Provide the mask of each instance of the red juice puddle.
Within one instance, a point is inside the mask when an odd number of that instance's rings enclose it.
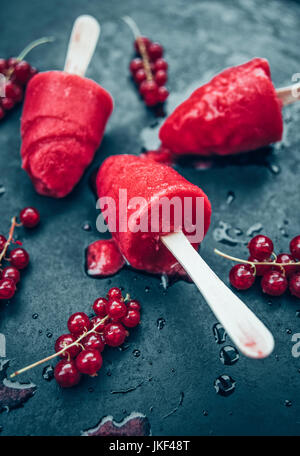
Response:
[[[32,383],[22,383],[15,381],[11,381],[7,378],[6,373],[9,363],[9,359],[5,359],[0,361],[0,412],[4,410],[10,411],[11,410],[22,406],[29,398],[33,396],[36,390],[36,386]]]
[[[81,435],[86,436],[151,436],[151,429],[150,424],[148,418],[144,415],[140,413],[136,412],[132,412],[132,413],[119,422],[114,420],[113,416],[107,416],[101,419],[100,423],[95,427],[87,430],[81,433]]]

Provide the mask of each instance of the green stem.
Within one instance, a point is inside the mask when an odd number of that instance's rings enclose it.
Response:
[[[24,49],[19,55],[16,59],[22,61],[31,50],[40,45],[45,43],[52,42],[53,42],[55,38],[53,37],[43,37],[41,38],[36,40],[32,42],[24,48]]]

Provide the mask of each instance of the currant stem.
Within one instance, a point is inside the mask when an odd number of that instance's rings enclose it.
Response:
[[[48,361],[53,359],[58,356],[62,354],[67,350],[72,347],[78,345],[80,341],[88,335],[95,331],[97,328],[99,326],[108,319],[108,314],[107,316],[103,318],[100,322],[93,326],[94,327],[90,330],[85,332],[74,342],[65,347],[61,350],[45,358],[27,366],[17,371],[16,371],[10,375],[10,378],[13,378],[18,375]]]
[[[245,264],[249,264],[253,266],[260,265],[264,265],[277,266],[281,267],[286,266],[290,264],[299,266],[300,262],[282,263],[277,263],[276,260],[272,262],[265,262],[267,261],[261,262],[256,262],[240,259],[236,257],[231,256],[222,252],[217,249],[214,249],[214,253],[215,253],[220,256],[225,258],[236,262]]]
[[[16,217],[13,217],[12,220],[8,238],[1,253],[0,254],[0,266],[3,259],[5,259],[5,256],[8,248],[13,239],[14,231],[16,226],[18,226],[18,224],[16,220]]]
[[[21,52],[17,58],[17,60],[18,60],[22,61],[31,50],[40,45],[45,43],[52,42],[53,42],[55,38],[53,37],[43,37],[41,38],[36,40],[28,44]]]

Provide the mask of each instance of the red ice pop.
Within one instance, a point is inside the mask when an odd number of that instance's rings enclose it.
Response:
[[[227,69],[216,76],[208,83],[199,88],[170,115],[161,127],[159,135],[163,146],[168,148],[175,154],[198,154],[204,156],[215,155],[228,155],[253,150],[281,140],[283,129],[283,123],[281,110],[282,102],[277,95],[271,79],[270,68],[267,59],[255,58],[247,63]]]
[[[132,232],[129,228],[130,218],[138,209],[138,218],[141,226],[145,219],[150,226],[151,209],[154,205],[159,203],[164,197],[170,200],[174,197],[178,197],[182,204],[182,217],[176,220],[175,216],[171,214],[170,226],[168,232],[174,232],[185,226],[186,230],[191,230],[191,224],[195,222],[196,197],[202,198],[203,204],[203,215],[204,219],[199,222],[203,224],[203,235],[205,235],[209,227],[211,214],[210,202],[204,192],[198,187],[190,183],[170,167],[156,162],[132,155],[119,155],[110,157],[105,160],[98,173],[96,181],[98,196],[112,198],[118,209],[120,202],[120,189],[127,191],[126,217],[127,221],[124,231],[120,228],[120,212],[116,210],[116,230],[110,222],[114,220],[110,209],[105,208],[105,218],[115,241],[124,257],[132,267],[151,273],[172,275],[181,273],[182,269],[177,261],[160,240],[160,236],[167,233],[162,231],[163,225],[160,218],[158,232],[151,232],[151,226],[147,232]],[[193,208],[192,217],[185,210],[186,201],[183,197],[191,197]],[[129,203],[136,197],[143,197],[146,204],[135,207]],[[195,242],[194,247],[198,248],[199,242]]]
[[[49,196],[60,198],[66,196],[79,181],[86,168],[91,162],[103,136],[106,123],[113,109],[113,102],[110,94],[95,82],[87,78],[82,77],[93,51],[99,35],[99,27],[95,20],[88,16],[81,16],[75,23],[70,43],[69,51],[66,63],[66,71],[50,71],[36,75],[30,82],[27,89],[21,124],[22,146],[21,151],[23,168],[27,171],[38,193]],[[88,38],[84,33],[87,26],[89,34]],[[79,66],[78,61],[80,57],[83,61]]]

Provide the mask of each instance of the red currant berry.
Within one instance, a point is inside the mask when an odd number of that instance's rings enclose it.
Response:
[[[158,86],[162,86],[166,83],[167,79],[167,74],[164,70],[160,70],[155,73],[155,82],[156,82]]]
[[[150,80],[146,80],[141,83],[139,90],[142,96],[145,96],[151,94],[157,94],[158,87],[155,81]]]
[[[114,287],[109,290],[107,295],[108,297],[108,299],[122,299],[122,290],[121,292],[120,288]]]
[[[122,318],[126,315],[127,311],[127,308],[123,300],[118,299],[114,299],[109,301],[107,308],[107,312],[109,316],[112,320],[118,320]]]
[[[259,265],[255,264],[256,276],[262,276],[269,271],[272,270],[272,266],[270,265]],[[251,256],[249,256],[248,261],[250,261],[254,263],[261,262],[255,258],[254,258]],[[265,260],[267,262],[272,262],[272,258],[267,258],[269,259]]]
[[[96,316],[91,319],[92,326],[95,327],[96,325],[96,329],[93,330],[99,333],[103,331],[106,325],[110,323],[110,320],[108,319],[103,322],[102,323],[103,318],[99,316]]]
[[[169,95],[169,91],[165,88],[167,87],[161,86],[158,90],[158,99],[160,103],[164,103],[168,97]]]
[[[29,256],[26,250],[22,248],[16,248],[10,252],[9,258],[10,258],[11,265],[17,268],[18,269],[23,269],[27,267],[29,262]]]
[[[14,57],[10,57],[7,61],[7,68],[12,69],[10,68],[15,68],[15,67],[20,61],[20,60]]]
[[[20,220],[24,227],[29,228],[33,228],[39,224],[40,220],[40,216],[39,212],[36,208],[32,207],[28,207],[23,209],[20,213],[19,218],[20,216]]]
[[[0,105],[0,120],[2,120],[5,116],[5,111]]]
[[[85,313],[81,312],[78,312],[73,314],[69,317],[67,325],[69,330],[71,334],[77,335],[81,334],[86,331],[90,329],[91,325],[89,318]]]
[[[290,251],[292,255],[295,259],[300,260],[300,235],[298,235],[291,240],[290,245]]]
[[[2,272],[1,279],[11,279],[16,285],[20,280],[20,273],[18,269],[14,267],[10,266],[9,266],[5,268],[4,268]]]
[[[35,67],[31,67],[30,74],[31,79],[36,73],[37,75],[37,69]]]
[[[80,372],[91,376],[95,376],[96,374],[100,369],[102,365],[102,357],[99,351],[94,349],[87,349],[85,350],[84,350],[77,356],[76,361],[76,366],[79,371]]]
[[[270,257],[273,251],[273,243],[271,239],[264,235],[257,235],[249,242],[248,247],[249,250],[251,255],[255,258],[260,261],[263,261]]]
[[[31,67],[28,62],[24,61],[19,61],[15,67],[14,69],[13,76],[16,81],[21,84],[24,85],[28,82],[31,76]]]
[[[276,271],[270,271],[265,274],[262,279],[261,284],[263,292],[269,295],[274,296],[280,296],[286,291],[288,284],[287,280],[284,275],[279,272],[275,270]]]
[[[141,307],[140,303],[136,300],[130,300],[127,305],[129,310],[130,309],[140,311]]]
[[[168,67],[168,64],[165,59],[161,58],[160,58],[156,60],[154,64],[154,70],[157,71],[162,70],[167,71]]]
[[[110,346],[115,347],[122,345],[126,337],[127,333],[124,327],[119,323],[111,323],[107,325],[106,325],[104,329],[104,336],[106,344]]]
[[[138,70],[143,69],[143,63],[142,59],[138,58],[134,58],[130,63],[130,67],[129,68],[132,74],[134,75]]]
[[[96,333],[90,333],[84,339],[83,338],[81,342],[86,349],[94,349],[100,351],[98,352],[102,352],[104,350],[105,346],[105,342],[100,334]]]
[[[99,297],[101,298],[96,299],[93,305],[93,310],[97,316],[101,317],[102,318],[106,316],[107,314],[106,305],[107,307],[108,302],[105,298]]]
[[[285,264],[291,263],[295,263],[295,261],[291,254],[283,253],[277,256],[276,263]],[[286,277],[289,277],[296,272],[299,268],[296,264],[292,264],[288,266],[283,266],[283,269],[285,273]],[[282,273],[282,268],[278,266],[276,266],[273,268]]]
[[[0,59],[0,73],[4,74],[7,69],[7,60],[3,59]]]
[[[0,235],[0,253],[2,252],[4,248],[7,241],[5,237],[2,235]]]
[[[144,44],[146,48],[146,49],[150,46],[151,42],[151,40],[149,38],[142,36],[137,40],[137,38],[134,43],[134,45],[135,49],[138,54],[140,53],[139,46],[139,45],[138,41],[142,41]]]
[[[58,352],[70,345],[76,341],[76,337],[72,334],[63,334],[56,340],[55,347],[55,352]],[[78,345],[73,345],[73,346],[63,352],[60,356],[63,358],[68,358],[66,357],[74,358],[80,353],[81,349],[82,348]]]
[[[5,299],[11,299],[14,295],[16,290],[16,286],[14,281],[10,279],[1,279],[0,282],[0,300]]]
[[[139,85],[140,84],[145,80],[146,80],[146,73],[144,69],[141,69],[139,70],[135,73],[134,78],[135,82]]]
[[[122,319],[122,323],[127,327],[132,328],[136,326],[140,323],[140,314],[138,310],[130,309],[129,309],[126,316]]]
[[[81,378],[81,374],[76,367],[74,360],[60,360],[55,367],[54,372],[54,376],[57,382],[61,387],[66,388],[74,386],[78,384]]]
[[[289,289],[292,295],[297,296],[295,297],[300,298],[300,274],[299,272],[291,276],[289,283]]]
[[[5,93],[6,97],[11,99],[15,102],[18,102],[22,100],[23,94],[22,89],[15,83],[11,81],[8,81],[5,86]]]
[[[252,267],[250,266],[252,265],[244,264],[238,264],[234,266],[233,266],[230,272],[229,276],[230,282],[236,289],[243,290],[249,289],[253,284],[255,280],[254,272]]]
[[[152,43],[148,48],[148,52],[150,60],[155,61],[163,56],[163,47],[158,43]]]
[[[8,111],[12,109],[15,105],[15,103],[13,99],[11,98],[5,97],[1,99],[2,107],[5,111]]]

